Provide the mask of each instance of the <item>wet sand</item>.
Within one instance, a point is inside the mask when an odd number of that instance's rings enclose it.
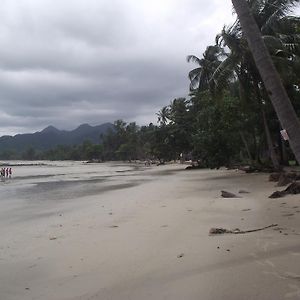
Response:
[[[180,165],[136,169],[115,167],[115,173],[102,175],[96,167],[88,166],[78,175],[69,168],[55,169],[54,174],[41,168],[36,177],[29,178],[33,167],[16,171],[16,179],[1,186],[0,215],[0,299],[6,300],[33,299],[54,300],[97,299],[101,300],[182,299],[229,299],[233,300],[250,299],[300,299],[300,197],[296,195],[278,199],[267,199],[276,189],[265,174],[247,174],[232,170],[200,170],[184,171]],[[267,226],[275,223],[279,226],[256,232],[236,235],[230,234],[208,236],[211,227],[247,230]],[[241,194],[241,198],[226,199],[219,196],[221,190],[237,193],[242,189],[251,193]]]

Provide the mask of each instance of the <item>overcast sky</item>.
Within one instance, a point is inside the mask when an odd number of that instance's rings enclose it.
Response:
[[[0,135],[39,131],[50,124],[60,129],[72,129],[83,123],[95,125],[122,118],[126,121],[136,121],[141,125],[156,121],[156,112],[176,97],[185,97],[188,93],[188,71],[196,65],[186,63],[186,56],[191,53],[200,57],[207,46],[214,43],[215,35],[220,32],[224,24],[231,24],[234,19],[230,0],[57,0],[1,0],[0,21]]]

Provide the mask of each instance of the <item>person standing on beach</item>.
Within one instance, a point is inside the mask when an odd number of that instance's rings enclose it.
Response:
[[[5,169],[3,168],[1,168],[1,173],[0,171],[1,177],[1,181],[5,181],[5,177],[4,179],[5,175]]]
[[[6,176],[8,179],[9,173],[9,168],[6,168]]]
[[[12,168],[10,166],[9,171],[9,178],[11,178],[12,172]]]

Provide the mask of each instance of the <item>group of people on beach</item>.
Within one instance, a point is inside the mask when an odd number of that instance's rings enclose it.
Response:
[[[10,167],[6,167],[8,168],[1,168],[0,172],[1,178],[2,179],[7,178],[11,178],[12,172],[12,168]]]

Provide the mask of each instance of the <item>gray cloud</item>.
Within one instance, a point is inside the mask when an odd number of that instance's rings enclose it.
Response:
[[[122,118],[127,121],[136,121],[140,124],[156,121],[155,113],[163,106],[176,97],[186,96],[188,92],[187,72],[194,66],[186,63],[186,55],[191,54],[201,55],[206,46],[214,42],[214,38],[225,23],[230,23],[233,19],[230,1],[216,0],[209,1],[189,0],[184,1],[176,0],[113,0],[109,1],[99,0],[3,0],[0,12],[0,135],[40,130],[50,124],[62,129],[70,129],[82,123],[98,124]]]

